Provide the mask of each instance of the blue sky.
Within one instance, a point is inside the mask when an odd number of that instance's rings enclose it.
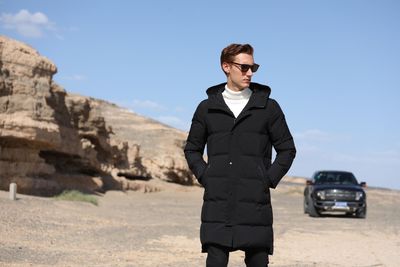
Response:
[[[221,49],[231,43],[251,43],[255,49],[255,61],[261,66],[252,81],[270,85],[272,89],[271,97],[277,100],[284,111],[298,149],[297,157],[289,174],[308,177],[317,169],[340,169],[354,172],[358,179],[374,186],[400,189],[400,126],[399,122],[400,104],[400,2],[395,0],[344,0],[328,1],[318,0],[192,1],[108,1],[0,0],[0,33],[29,44],[58,65],[58,73],[53,78],[68,91],[111,101],[144,115],[184,130],[188,130],[193,112],[198,103],[206,97],[205,90],[210,86],[226,80],[219,66],[219,57]]]

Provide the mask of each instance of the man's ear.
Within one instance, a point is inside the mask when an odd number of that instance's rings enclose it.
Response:
[[[225,62],[222,63],[222,68],[226,75],[227,73],[227,76],[230,72],[230,69],[231,67],[229,63]]]

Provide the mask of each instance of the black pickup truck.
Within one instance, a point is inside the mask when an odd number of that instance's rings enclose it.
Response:
[[[311,217],[317,217],[324,213],[336,213],[338,212],[353,216],[354,215],[359,218],[365,218],[367,211],[366,194],[363,188],[367,186],[365,182],[358,183],[355,177],[351,172],[339,171],[316,171],[311,180],[307,180],[304,192],[304,213],[308,213]]]

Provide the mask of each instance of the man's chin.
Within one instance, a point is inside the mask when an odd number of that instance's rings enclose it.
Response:
[[[242,89],[247,88],[248,88],[250,84],[250,81],[246,82],[243,82],[242,87],[244,88]]]

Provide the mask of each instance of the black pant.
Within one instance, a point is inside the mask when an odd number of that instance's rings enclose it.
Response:
[[[206,267],[227,267],[228,262],[229,258],[229,253],[230,249],[229,248],[217,245],[209,245],[207,248],[207,254],[208,252],[206,263]],[[246,267],[268,267],[268,254],[265,249],[249,249],[245,251],[245,261]]]

